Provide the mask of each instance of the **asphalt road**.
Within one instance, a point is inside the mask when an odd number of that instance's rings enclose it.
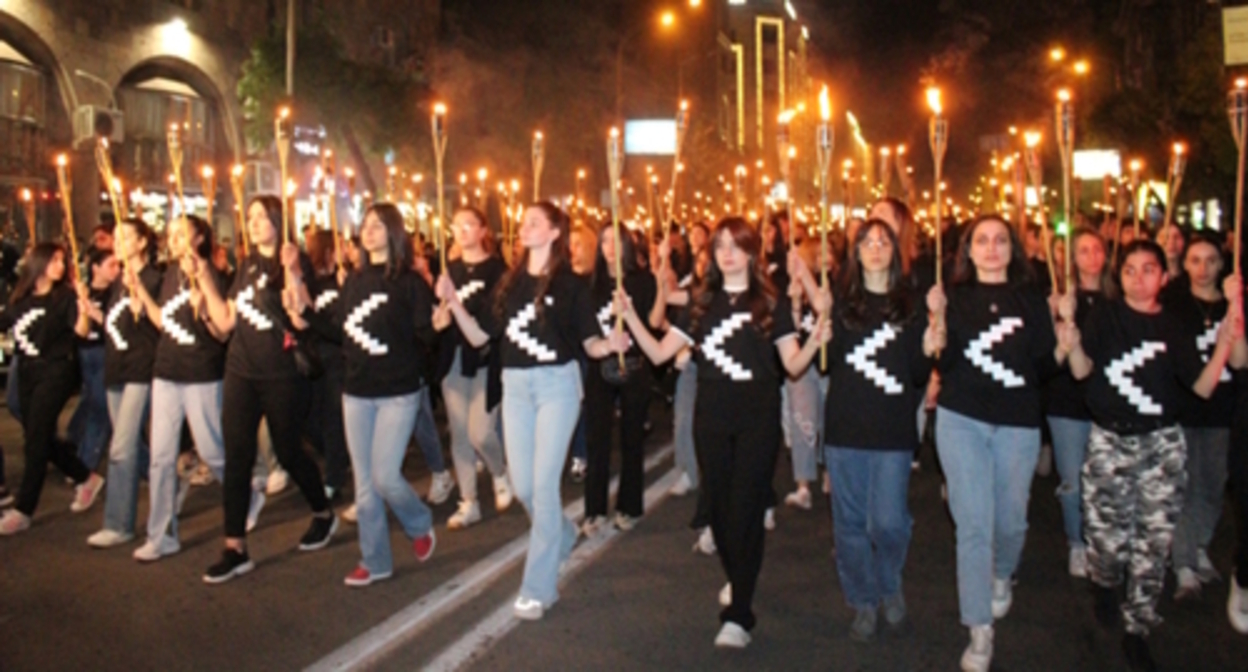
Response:
[[[967,633],[958,623],[952,525],[940,498],[940,480],[928,456],[910,488],[915,534],[904,579],[911,617],[905,627],[864,645],[847,639],[850,609],[844,605],[834,570],[829,504],[820,496],[813,511],[780,510],[777,530],[770,534],[756,605],[759,622],[750,649],[732,653],[711,646],[718,627],[716,595],[724,580],[718,561],[689,551],[695,535],[686,526],[694,507],[693,497],[663,499],[672,461],[656,457],[647,478],[653,503],[636,530],[580,545],[557,604],[540,623],[518,623],[506,613],[520,580],[519,563],[506,557],[528,529],[519,505],[499,516],[485,505],[486,520],[465,532],[444,531],[454,503],[437,506],[438,548],[427,564],[416,563],[396,526],[392,535],[396,555],[395,578],[364,590],[346,589],[340,581],[359,559],[353,526],[343,525],[330,548],[308,554],[294,550],[307,522],[307,508],[293,488],[269,503],[250,542],[257,571],[220,587],[204,586],[199,577],[220,551],[220,490],[215,484],[193,490],[182,520],[182,553],[145,567],[129,558],[138,541],[116,550],[92,551],[84,540],[101,525],[102,507],[77,515],[67,512],[72,489],[51,473],[34,529],[13,539],[0,539],[0,670],[300,670],[368,650],[360,659],[381,670],[437,669],[451,661],[478,670],[614,669],[955,670]],[[995,670],[1123,670],[1118,633],[1102,633],[1092,618],[1086,583],[1067,576],[1054,476],[1034,481],[1028,538],[1010,615],[997,626]],[[1211,585],[1200,601],[1177,605],[1166,599],[1160,609],[1166,621],[1153,638],[1154,653],[1163,670],[1244,670],[1248,663],[1248,639],[1232,632],[1224,617],[1226,583]],[[0,430],[12,487],[21,475],[20,436],[11,418],[2,416]],[[1231,531],[1225,519],[1212,548],[1213,559],[1224,574],[1230,567]],[[654,433],[647,442],[651,456],[665,454],[669,416],[656,406]],[[428,475],[417,453],[404,470],[419,492],[427,489]],[[565,482],[564,498],[574,509],[581,487]],[[776,470],[781,496],[788,485],[786,457]],[[146,489],[140,493],[140,521],[146,516]]]

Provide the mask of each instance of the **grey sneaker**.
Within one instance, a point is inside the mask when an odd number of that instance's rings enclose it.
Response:
[[[875,609],[858,609],[851,625],[849,634],[851,639],[860,642],[867,642],[872,640],[876,634],[877,624],[877,613]]]
[[[884,598],[881,606],[886,623],[892,627],[899,626],[905,619],[907,611],[905,601],[902,594],[899,591],[897,594]]]

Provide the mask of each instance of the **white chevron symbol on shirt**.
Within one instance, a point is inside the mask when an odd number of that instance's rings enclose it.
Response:
[[[1004,317],[991,327],[969,342],[964,352],[967,359],[982,371],[1007,388],[1021,387],[1025,385],[1025,379],[992,358],[988,352],[996,345],[1004,341],[1006,337],[1012,334],[1024,324],[1023,319],[1016,317]]]
[[[702,351],[706,359],[714,363],[731,379],[735,381],[749,381],[753,379],[753,374],[721,349],[722,345],[736,332],[744,325],[750,322],[752,317],[749,312],[735,313],[715,327],[702,342]]]
[[[609,301],[597,313],[596,318],[602,332],[604,338],[609,337],[614,328],[613,302]],[[632,344],[631,336],[628,336],[627,331],[625,333],[628,338],[630,348]]]
[[[1202,361],[1207,363],[1217,340],[1218,334],[1222,321],[1218,321],[1206,329],[1204,333],[1198,335],[1196,341],[1198,350],[1202,357]],[[1227,368],[1224,365],[1219,377],[1219,382],[1229,382],[1233,379]]]
[[[14,325],[13,330],[14,338],[20,347],[23,353],[32,357],[37,357],[41,354],[35,344],[31,342],[27,334],[27,330],[31,327],[33,323],[46,314],[46,309],[42,308],[34,308],[23,315]]]
[[[816,319],[814,314],[809,312],[804,314],[799,325],[801,331],[808,334],[814,334],[816,323]]]
[[[889,395],[898,395],[904,392],[904,385],[875,362],[874,356],[889,343],[897,338],[898,333],[891,325],[886,323],[855,348],[846,357],[846,361],[866,378]]]
[[[512,342],[539,362],[554,362],[557,358],[557,353],[546,345],[537,340],[534,336],[527,331],[527,327],[536,319],[536,303],[530,303],[517,313],[509,322],[505,333]],[[553,299],[549,296],[545,298],[548,306],[553,304]]]
[[[261,274],[254,285],[249,286],[238,294],[235,303],[238,314],[248,321],[258,331],[267,331],[273,328],[273,322],[256,308],[253,302],[255,298],[257,288],[264,290],[267,284],[267,274]]]
[[[468,282],[462,287],[456,290],[457,297],[460,303],[464,303],[477,293],[485,288],[485,283],[481,280],[475,279]]]
[[[179,344],[186,346],[194,345],[196,341],[194,334],[177,322],[175,316],[177,311],[190,300],[190,293],[188,289],[183,289],[161,308],[161,321],[163,330]]]
[[[1161,353],[1166,351],[1166,343],[1157,341],[1145,341],[1109,364],[1105,369],[1106,378],[1119,392],[1130,403],[1143,415],[1162,415],[1163,407],[1148,395],[1130,378],[1130,374]]]
[[[373,356],[380,356],[388,354],[388,345],[381,342],[362,328],[363,321],[380,306],[388,302],[388,295],[380,293],[374,293],[363,302],[353,309],[344,323],[344,332],[366,352]]]
[[[318,295],[314,303],[314,312],[320,312],[324,310],[336,300],[339,296],[339,291],[332,289],[327,289]]]
[[[130,298],[124,295],[113,307],[108,313],[105,320],[105,324],[106,330],[113,342],[117,351],[124,351],[128,350],[128,344],[121,332],[118,326],[117,321],[122,314],[127,311],[130,305]]]

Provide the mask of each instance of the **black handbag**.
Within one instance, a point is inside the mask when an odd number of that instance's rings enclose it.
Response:
[[[634,375],[641,370],[643,363],[641,355],[633,355],[624,357],[624,366],[621,367],[619,356],[612,356],[602,360],[599,364],[599,371],[603,380],[613,386],[622,386]]]

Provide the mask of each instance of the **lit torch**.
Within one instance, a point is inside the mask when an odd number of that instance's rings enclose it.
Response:
[[[933,114],[929,123],[929,140],[934,162],[934,181],[935,207],[934,211],[935,259],[935,282],[942,285],[942,264],[943,260],[942,241],[942,212],[943,200],[941,190],[942,180],[941,178],[943,163],[948,143],[948,122],[942,115],[941,90],[936,87],[929,87],[926,91],[927,102]]]

